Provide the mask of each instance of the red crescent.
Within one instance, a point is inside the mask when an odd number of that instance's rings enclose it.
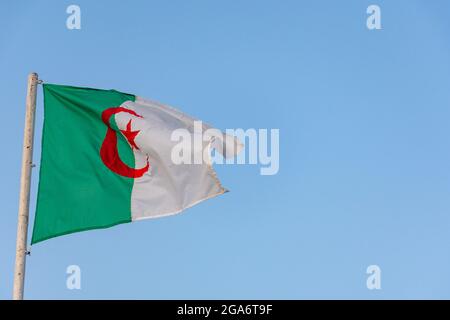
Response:
[[[117,133],[111,126],[109,122],[111,116],[121,112],[125,112],[141,118],[143,118],[132,110],[121,107],[113,107],[107,109],[102,112],[102,120],[108,128],[108,129],[100,150],[100,155],[103,162],[109,169],[115,173],[125,177],[134,178],[138,178],[144,175],[148,170],[150,166],[147,157],[147,163],[145,167],[137,169],[127,166],[120,158],[117,147]]]

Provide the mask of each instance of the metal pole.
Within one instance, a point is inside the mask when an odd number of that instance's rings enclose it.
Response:
[[[38,80],[38,76],[35,72],[28,75],[28,82],[26,104],[26,110],[24,134],[22,158],[22,163],[20,187],[17,233],[15,266],[14,277],[13,300],[22,300],[23,298],[25,271],[25,263],[27,252],[27,234],[29,214],[29,200],[31,176],[34,129],[36,102],[36,96]]]

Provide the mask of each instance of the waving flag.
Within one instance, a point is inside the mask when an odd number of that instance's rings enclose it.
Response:
[[[32,240],[32,244],[57,236],[91,229],[104,228],[141,219],[165,216],[177,213],[204,200],[226,192],[209,163],[205,162],[199,164],[175,163],[171,157],[173,149],[177,143],[171,136],[174,130],[181,129],[194,133],[194,118],[170,107],[117,91],[44,84],[44,109],[45,113],[38,197]],[[216,146],[221,153],[228,137],[215,144],[213,138],[202,141],[201,148],[191,148],[193,158]],[[236,148],[226,149],[227,156],[233,156],[240,149],[238,143]],[[211,127],[204,125],[204,130]]]

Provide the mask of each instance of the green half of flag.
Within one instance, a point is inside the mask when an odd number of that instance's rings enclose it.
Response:
[[[84,230],[109,227],[114,225],[131,221],[131,193],[134,179],[115,174],[103,164],[99,152],[105,136],[106,127],[101,118],[103,111],[108,108],[119,106],[126,101],[134,101],[136,96],[112,90],[103,90],[44,84],[44,120],[40,174],[37,205],[32,238],[32,244],[57,236]],[[135,167],[133,154],[124,136],[117,135],[117,146],[121,159],[131,167]],[[110,122],[111,126],[115,126],[113,117]]]

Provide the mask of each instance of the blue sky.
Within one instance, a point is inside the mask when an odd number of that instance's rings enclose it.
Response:
[[[0,227],[0,299],[10,299],[12,290],[26,79],[28,73],[35,70],[45,82],[121,90],[169,104],[220,128],[280,128],[280,172],[273,176],[261,176],[257,165],[216,166],[219,176],[230,193],[201,204],[175,216],[60,237],[33,246],[27,265],[25,297],[39,299],[144,298],[153,299],[280,298],[293,299],[316,298],[366,299],[415,298],[450,298],[450,89],[450,4],[446,1],[205,1],[2,1],[0,5],[0,83],[4,120],[0,130],[4,143],[0,164],[2,212]],[[34,161],[39,164],[43,109],[42,90],[38,92]],[[382,31],[366,29],[366,8],[372,3],[381,7]],[[82,290],[66,289],[66,267],[73,264],[81,266]],[[66,7],[72,3],[81,6],[81,30],[66,29]],[[381,268],[381,290],[366,289],[366,268],[374,263]],[[33,170],[30,216],[33,222],[39,168]]]

